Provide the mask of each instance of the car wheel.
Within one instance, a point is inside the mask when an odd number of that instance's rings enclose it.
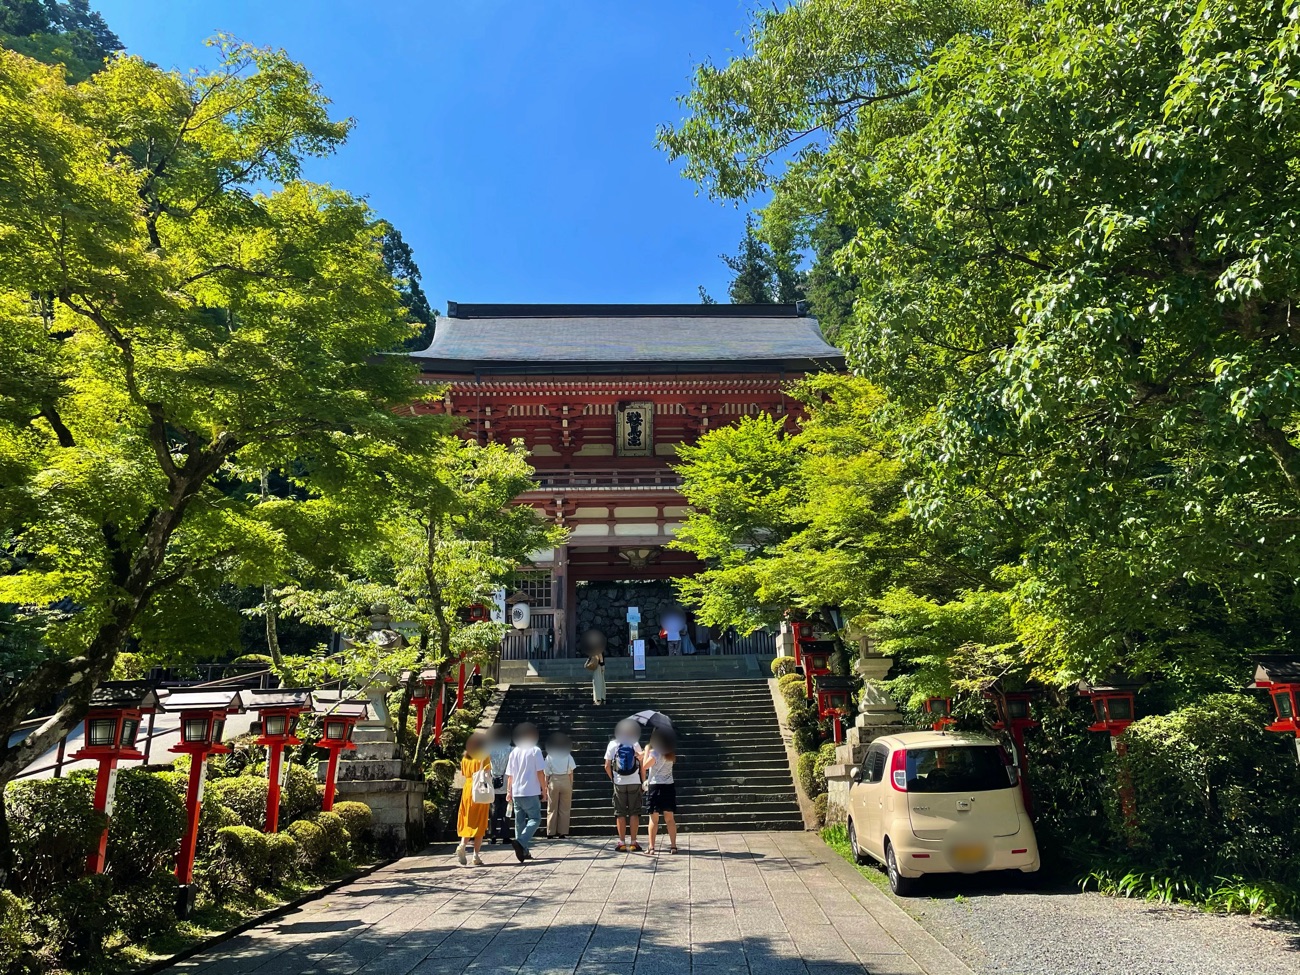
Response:
[[[848,836],[849,842],[854,859],[857,864],[865,864],[869,862],[869,858],[859,847],[857,838],[855,825],[851,819],[848,821]]]
[[[918,879],[903,877],[899,871],[896,856],[892,845],[886,840],[884,849],[888,879],[891,890],[896,896],[903,897],[915,896],[919,884]]]

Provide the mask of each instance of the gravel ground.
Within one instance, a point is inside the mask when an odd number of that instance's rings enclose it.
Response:
[[[894,900],[981,975],[1265,975],[1297,975],[1300,971],[1300,926],[1233,916],[1218,916],[1181,908],[1164,907],[1043,884],[1027,888],[1017,876],[991,875],[934,883],[926,896]]]

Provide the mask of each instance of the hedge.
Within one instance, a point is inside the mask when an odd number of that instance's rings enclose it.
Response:
[[[776,656],[771,662],[770,666],[773,676],[779,679],[784,676],[793,674],[797,665],[793,656]]]

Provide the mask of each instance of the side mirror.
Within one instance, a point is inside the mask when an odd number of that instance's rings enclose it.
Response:
[[[855,783],[860,783],[862,779],[862,772],[860,767],[854,767],[851,772],[850,775],[851,780]]]

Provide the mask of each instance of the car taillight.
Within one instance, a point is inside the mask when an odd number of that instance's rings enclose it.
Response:
[[[896,791],[907,792],[906,753],[905,749],[900,749],[893,752],[891,757],[890,776],[891,785]]]

